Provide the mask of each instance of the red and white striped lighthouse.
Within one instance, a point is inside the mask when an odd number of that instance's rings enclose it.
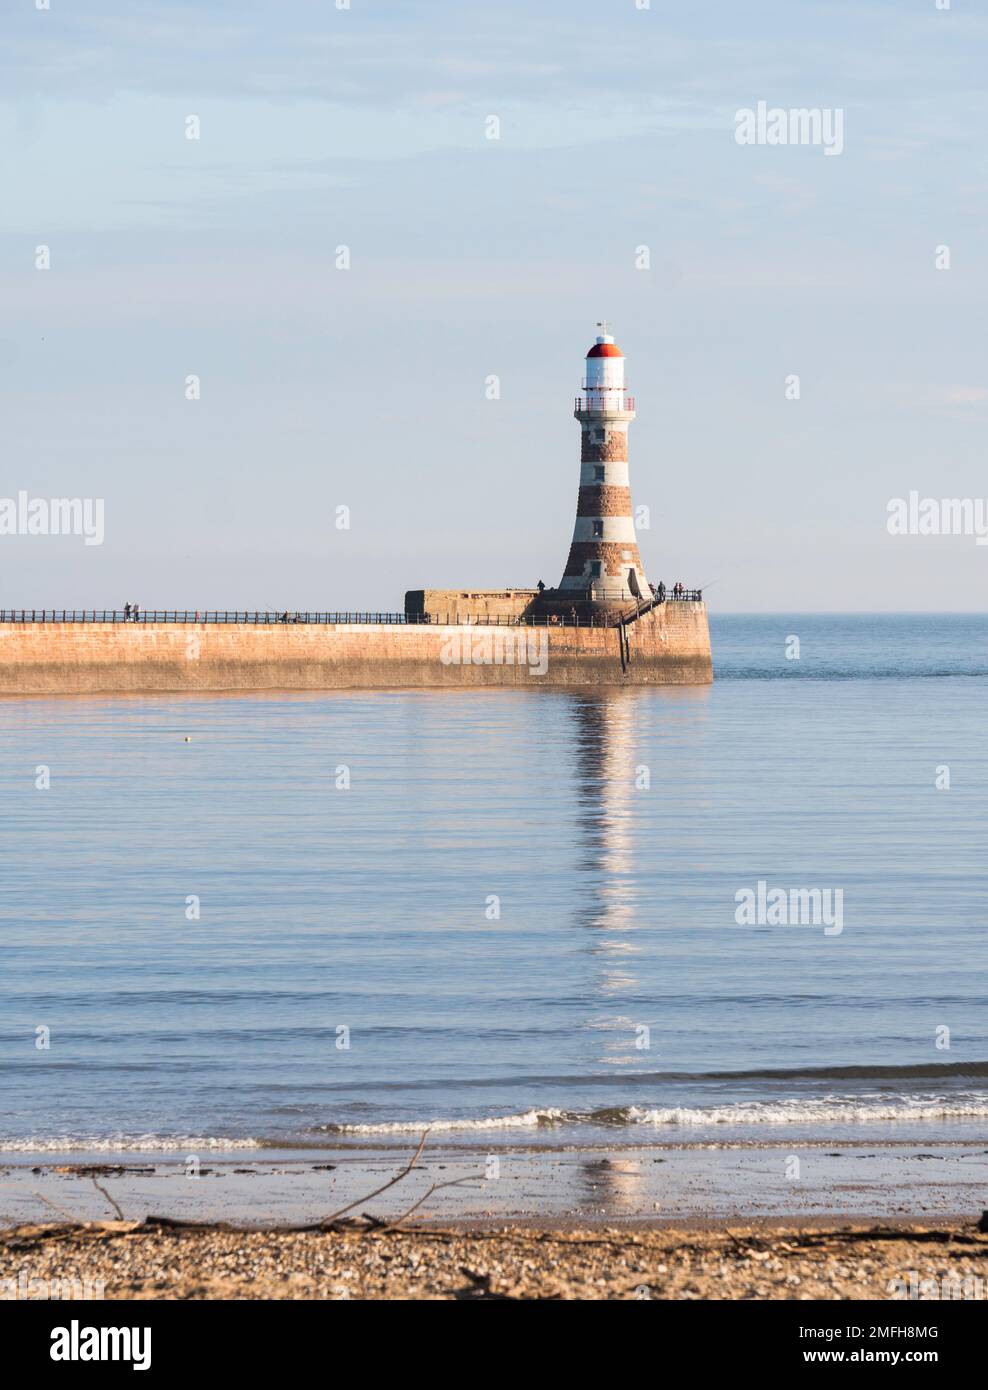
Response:
[[[581,426],[581,471],[576,520],[569,556],[561,583],[553,597],[601,607],[625,607],[651,595],[638,548],[633,516],[628,470],[628,426],[635,417],[634,398],[625,394],[624,356],[602,322],[595,342],[587,354],[583,395],[576,397],[574,414]]]

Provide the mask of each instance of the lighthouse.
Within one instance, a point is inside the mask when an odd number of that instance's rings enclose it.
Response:
[[[605,323],[598,323],[599,334],[587,354],[583,393],[576,398],[574,414],[581,426],[581,467],[576,519],[568,560],[558,590],[546,595],[553,607],[575,606],[579,612],[625,609],[651,596],[636,540],[628,471],[628,427],[635,417],[634,398],[625,394],[624,357]]]

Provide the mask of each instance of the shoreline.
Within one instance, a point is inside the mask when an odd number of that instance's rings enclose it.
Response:
[[[416,1155],[412,1147],[370,1149],[341,1146],[306,1152],[251,1149],[10,1154],[0,1153],[0,1229],[35,1222],[158,1218],[271,1227],[320,1222],[351,1203],[381,1221],[394,1221],[413,1206],[416,1224],[456,1223],[476,1229],[506,1223],[552,1227],[725,1222],[847,1220],[900,1221],[977,1220],[988,1205],[988,1186],[983,1175],[988,1143],[982,1140],[924,1143],[918,1141],[829,1142],[669,1147],[648,1145],[572,1149],[499,1145],[481,1150],[438,1144]]]
[[[653,1150],[675,1152],[813,1149],[903,1149],[928,1143],[938,1149],[979,1148],[988,1155],[988,1135],[973,1137],[958,1135],[928,1137],[920,1132],[902,1136],[849,1137],[846,1131],[827,1137],[782,1135],[752,1138],[630,1139],[620,1143],[606,1138],[560,1141],[503,1137],[503,1132],[491,1131],[490,1141],[449,1135],[434,1137],[426,1123],[408,1136],[400,1135],[372,1138],[339,1135],[314,1141],[192,1136],[154,1136],[149,1139],[136,1138],[21,1140],[0,1140],[0,1168],[69,1161],[78,1163],[125,1160],[135,1157],[175,1162],[174,1156],[194,1150],[230,1160],[252,1154],[269,1161],[305,1161],[324,1153],[355,1155],[410,1152],[409,1143],[418,1141],[425,1134],[434,1140],[430,1152],[471,1153],[502,1152],[540,1154]]]

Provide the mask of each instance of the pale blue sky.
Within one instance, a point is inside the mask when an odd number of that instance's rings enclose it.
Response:
[[[630,438],[633,497],[653,514],[640,546],[650,578],[709,584],[718,609],[985,608],[987,551],[968,538],[889,538],[886,502],[904,494],[988,497],[986,320],[988,15],[970,0],[861,3],[672,3],[601,0],[400,3],[215,0],[197,5],[54,0],[48,13],[20,0],[0,17],[2,493],[105,497],[106,541],[99,549],[72,539],[0,537],[0,606],[94,605],[399,608],[406,587],[554,583],[563,571],[575,509],[580,435],[570,411],[596,318],[612,319],[640,410]],[[757,104],[843,108],[845,151],[736,145],[734,113]],[[202,401],[184,400],[186,374],[201,375]],[[37,244],[51,246],[52,270],[34,270]],[[334,269],[337,244],[351,247],[352,270]],[[334,528],[336,505],[352,508],[350,532]],[[801,400],[784,399],[788,373],[800,374]],[[501,376],[501,400],[485,400],[485,377]],[[951,246],[951,270],[933,268],[939,244]],[[201,140],[185,140],[187,115],[201,117]],[[637,246],[650,247],[652,270],[635,270]],[[501,118],[502,139],[484,138],[489,114]]]

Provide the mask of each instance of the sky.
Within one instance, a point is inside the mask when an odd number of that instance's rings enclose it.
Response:
[[[639,411],[629,438],[633,500],[649,512],[638,538],[648,578],[703,586],[718,611],[985,610],[988,550],[969,535],[889,535],[888,503],[909,495],[987,499],[988,9],[972,0],[848,3],[631,0],[349,0],[206,0],[199,4],[104,0],[9,0],[0,16],[0,368],[3,496],[102,498],[105,540],[88,547],[80,536],[0,535],[0,607],[270,608],[400,610],[406,588],[528,586],[560,580],[571,538],[579,474],[579,430],[571,412],[597,319],[612,323]],[[737,113],[758,104],[841,111],[844,149],[831,156],[820,145],[738,144]]]

